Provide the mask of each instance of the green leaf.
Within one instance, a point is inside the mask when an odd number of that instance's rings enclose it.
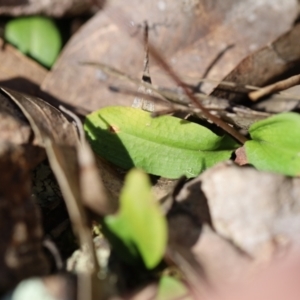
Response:
[[[246,155],[249,163],[250,163],[260,170],[276,172],[287,175],[296,176],[300,174],[300,116],[296,113],[282,113],[255,123],[250,127],[249,132],[253,140],[247,141],[245,144]]]
[[[158,292],[156,299],[159,300],[163,300],[184,299],[191,299],[191,297],[188,297],[188,291],[186,287],[180,281],[173,277],[169,276],[162,276],[159,283]],[[183,298],[181,298],[185,296],[187,297]]]
[[[10,43],[16,46],[22,53],[31,55],[35,59],[47,67],[51,67],[55,61],[59,53],[62,43],[60,33],[55,24],[51,19],[44,17],[35,16],[31,17],[23,17],[14,19],[8,22],[5,28],[5,39]]]
[[[100,156],[123,168],[128,169],[135,167],[141,168],[148,173],[161,176],[168,178],[178,178],[183,175],[189,178],[194,177],[207,168],[219,162],[230,158],[232,151],[239,146],[229,136],[218,136],[207,128],[191,122],[170,116],[164,116],[157,118],[152,118],[149,113],[136,108],[126,107],[106,107],[87,116],[84,127],[88,138],[94,151]]]
[[[151,191],[151,185],[148,176],[140,170],[132,169],[126,177],[125,183],[120,196],[120,208],[119,213],[115,216],[107,216],[104,221],[107,228],[121,240],[128,248],[132,255],[136,255],[136,248],[148,269],[154,268],[161,260],[165,251],[167,240],[167,226],[165,218],[162,213],[158,204],[154,200]]]

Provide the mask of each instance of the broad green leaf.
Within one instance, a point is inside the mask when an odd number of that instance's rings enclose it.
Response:
[[[219,162],[230,158],[232,151],[239,146],[228,136],[218,136],[206,127],[184,120],[175,117],[165,116],[153,119],[149,113],[136,108],[126,107],[106,107],[87,116],[84,127],[88,138],[94,151],[100,156],[123,168],[128,169],[134,167],[138,167],[148,173],[161,176],[168,178],[178,178],[183,175],[189,178],[194,177],[207,168]]]
[[[164,254],[167,241],[167,226],[165,218],[162,213],[158,204],[154,200],[152,195],[150,182],[148,176],[140,170],[134,169],[127,174],[125,184],[121,192],[120,199],[120,208],[119,213],[115,216],[107,216],[104,221],[107,228],[121,240],[128,248],[132,255],[136,255],[136,248],[148,269],[154,268],[161,260]]]
[[[159,300],[163,300],[184,299],[190,299],[192,298],[188,296],[188,291],[186,287],[180,281],[173,277],[169,276],[162,276],[159,283],[158,292],[156,299]]]
[[[55,61],[60,50],[62,43],[60,33],[54,22],[50,19],[45,17],[34,16],[32,17],[23,17],[14,19],[8,22],[5,28],[5,39],[10,43],[16,46],[22,53],[31,55],[35,59],[47,67],[51,67]]]
[[[271,171],[281,173],[286,175],[295,176],[300,175],[300,115],[296,113],[283,113],[271,117],[253,124],[249,130],[252,140],[246,142],[245,145],[246,155],[249,163],[250,163],[260,170]]]

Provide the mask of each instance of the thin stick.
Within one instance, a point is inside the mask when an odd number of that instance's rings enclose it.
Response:
[[[249,98],[253,101],[256,101],[265,96],[269,95],[273,93],[282,91],[294,86],[300,84],[300,75],[296,75],[289,78],[275,83],[267,86],[256,91],[251,92],[248,94]]]
[[[145,51],[144,63],[142,79],[142,83],[147,83],[151,85],[152,84],[150,75],[149,66],[149,52],[148,43],[149,29],[147,21],[144,21],[144,53]],[[152,112],[155,110],[154,103],[150,101],[145,100],[143,97],[135,97],[133,101],[132,107],[140,108],[144,110]],[[147,94],[152,94],[152,89],[150,88],[145,88],[144,84],[139,86],[138,91]]]

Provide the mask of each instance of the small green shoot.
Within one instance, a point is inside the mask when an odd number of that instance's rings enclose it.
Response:
[[[300,176],[300,116],[298,113],[285,113],[279,114],[253,124],[249,130],[252,140],[246,142],[245,145],[246,154],[248,162],[254,166],[259,170],[270,171],[292,176]]]
[[[51,67],[55,61],[60,51],[62,43],[60,33],[54,22],[49,18],[37,16],[30,17],[22,17],[14,19],[8,22],[5,28],[5,39],[10,43],[16,46],[23,54],[28,54],[39,62],[47,67]]]
[[[170,116],[164,116],[152,119],[149,113],[136,108],[115,106],[117,107],[106,107],[87,116],[84,126],[85,131],[93,149],[97,154],[118,166],[127,169],[134,167],[142,169],[148,173],[169,178],[178,178],[183,175],[189,178],[195,177],[204,170],[214,165],[218,162],[229,159],[232,153],[239,145],[232,138],[227,135],[219,136],[207,128],[189,121]]]
[[[170,276],[165,275],[160,278],[160,280],[158,289],[158,293],[156,299],[159,300],[164,300],[183,299],[192,299],[188,294],[188,290],[180,281],[175,278]]]
[[[121,241],[128,249],[126,255],[130,254],[133,258],[139,256],[143,259],[145,266],[149,269],[156,267],[162,259],[164,254],[167,242],[167,225],[166,220],[161,211],[158,203],[153,198],[151,190],[151,185],[148,176],[140,170],[132,169],[126,177],[125,183],[120,196],[120,208],[117,215],[109,216],[105,217],[104,223],[110,233],[108,237],[113,245],[116,240]],[[115,247],[119,252],[124,250],[116,247]]]

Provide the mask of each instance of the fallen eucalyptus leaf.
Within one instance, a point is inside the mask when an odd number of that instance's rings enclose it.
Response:
[[[226,160],[230,158],[232,152],[237,146],[236,142],[226,135],[222,136],[217,135],[205,127],[185,120],[169,116],[164,116],[157,118],[151,118],[150,114],[141,110],[129,107],[119,107],[107,107],[97,111],[87,116],[84,127],[93,149],[97,154],[119,166],[126,169],[137,167],[142,169],[148,173],[161,176],[168,178],[178,178],[183,175],[189,178],[194,177],[204,170],[220,161]]]
[[[164,254],[167,242],[167,226],[166,221],[158,205],[154,200],[152,195],[150,182],[146,174],[139,170],[134,169],[126,176],[125,184],[120,196],[120,210],[118,215],[105,217],[105,224],[112,233],[121,239],[123,243],[127,246],[131,255],[138,257],[137,249],[148,269],[154,268],[161,260]]]
[[[59,31],[55,24],[51,19],[37,16],[27,17],[14,19],[8,22],[5,28],[5,39],[10,43],[17,46],[20,51],[25,54],[28,54],[47,67],[51,67],[55,61],[59,53],[62,43]]]
[[[277,172],[285,175],[294,176],[300,176],[300,142],[299,138],[300,118],[299,114],[295,113],[282,113],[255,123],[251,126],[249,130],[252,140],[245,142],[245,149],[248,162],[254,165],[257,169],[267,171]]]

